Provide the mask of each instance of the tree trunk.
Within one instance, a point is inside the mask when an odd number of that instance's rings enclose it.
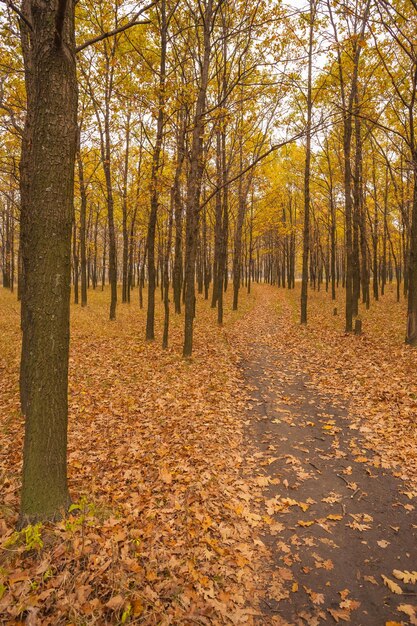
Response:
[[[195,314],[195,268],[197,235],[198,229],[201,183],[203,171],[203,139],[205,122],[204,117],[205,104],[209,78],[209,72],[211,49],[211,36],[213,16],[213,0],[207,0],[204,16],[204,47],[199,88],[193,126],[189,176],[188,178],[186,208],[186,247],[185,270],[185,311],[183,357],[188,357],[192,355],[193,339],[193,322]]]
[[[308,74],[307,97],[307,113],[306,136],[306,149],[304,179],[304,215],[303,238],[302,271],[301,296],[301,324],[307,324],[307,305],[308,283],[308,264],[309,250],[310,228],[310,205],[311,201],[310,194],[311,147],[311,131],[312,109],[312,65],[313,43],[313,31],[315,11],[315,0],[310,0],[309,46],[308,57]]]
[[[69,328],[71,257],[71,234],[73,219],[73,189],[75,157],[77,138],[77,84],[75,58],[74,15],[75,3],[70,0],[66,3],[56,1],[42,4],[33,0],[24,0],[22,12],[34,24],[31,31],[21,23],[27,98],[27,115],[22,146],[21,173],[21,241],[25,281],[23,295],[21,383],[22,410],[25,416],[25,430],[20,518],[20,526],[40,520],[56,518],[64,513],[70,502],[67,481],[67,443]]]
[[[74,304],[79,304],[79,261],[77,240],[76,221],[74,217],[73,224],[73,274],[74,296]]]
[[[183,279],[182,241],[183,239],[183,210],[181,192],[181,174],[185,156],[186,117],[185,113],[181,116],[180,125],[180,130],[177,142],[177,163],[174,181],[174,197],[175,237],[173,279],[173,291],[175,314],[181,314],[181,294]]]
[[[156,268],[155,267],[155,244],[157,217],[159,200],[159,180],[161,165],[161,155],[164,125],[165,87],[167,36],[166,5],[165,0],[161,1],[161,27],[160,31],[161,45],[161,51],[159,81],[158,112],[156,139],[153,155],[150,188],[151,192],[150,209],[147,246],[148,252],[148,297],[146,331],[146,340],[154,340],[155,308]]]
[[[86,224],[87,202],[87,198],[83,164],[80,151],[80,147],[78,144],[77,155],[78,172],[80,191],[80,228],[79,232],[80,240],[80,258],[81,266],[80,270],[81,276],[81,306],[84,307],[87,305],[87,271],[86,248]],[[80,130],[78,132],[78,142],[79,140]]]
[[[414,183],[411,225],[408,273],[409,277],[408,294],[408,305],[407,326],[406,343],[412,346],[417,346],[417,150],[413,149],[413,171]]]
[[[129,148],[130,144],[130,112],[128,110],[126,122],[126,145],[124,166],[123,183],[122,219],[123,241],[122,272],[122,302],[125,303],[129,301],[128,292],[128,273],[129,251],[128,215],[127,199],[128,183]]]
[[[163,267],[163,275],[162,279],[163,283],[163,292],[164,314],[164,328],[163,333],[162,348],[165,349],[168,347],[169,319],[170,308],[169,307],[169,262],[171,253],[172,241],[173,217],[174,193],[174,188],[171,191],[171,203],[168,221],[168,229],[166,249],[165,251]]]

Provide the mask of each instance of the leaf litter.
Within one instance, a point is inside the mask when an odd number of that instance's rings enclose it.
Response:
[[[69,464],[71,494],[78,505],[66,521],[33,530],[31,537],[16,537],[13,528],[17,517],[21,454],[22,422],[19,415],[17,378],[19,351],[18,306],[7,293],[0,300],[1,317],[0,410],[1,437],[0,476],[3,499],[0,511],[0,536],[3,549],[0,566],[0,616],[9,624],[91,624],[95,623],[186,624],[319,624],[324,621],[351,622],[364,605],[345,588],[336,603],[329,606],[329,591],[334,589],[341,529],[356,524],[360,542],[364,531],[377,533],[374,545],[388,553],[401,526],[374,529],[374,520],[362,504],[369,495],[357,483],[355,462],[373,477],[372,470],[392,468],[406,482],[402,492],[410,503],[396,502],[405,515],[413,511],[416,492],[416,431],[412,422],[417,396],[409,375],[416,370],[415,354],[399,342],[399,316],[392,300],[374,306],[369,313],[369,334],[359,338],[344,336],[339,319],[328,314],[333,304],[321,294],[311,294],[309,329],[297,325],[295,294],[255,286],[253,296],[243,298],[240,313],[228,313],[224,329],[217,329],[213,312],[201,301],[197,318],[195,355],[191,364],[180,359],[182,318],[174,317],[169,350],[142,341],[144,313],[135,307],[120,307],[116,324],[107,321],[107,300],[97,293],[88,308],[73,311],[71,362]],[[285,391],[277,398],[277,389],[292,384],[292,374],[271,360],[271,348],[309,378],[303,385],[316,393],[334,389],[334,404],[343,410],[349,403],[349,451],[340,444],[345,429],[326,407],[311,419],[298,410],[303,402]],[[387,589],[385,599],[398,620],[385,623],[417,624],[416,607],[409,603],[395,604],[400,585],[414,585],[414,570],[393,568],[366,574],[366,567],[358,579],[375,590]],[[267,349],[261,354],[258,375],[275,399],[267,404],[254,385],[243,382],[241,366],[255,337]],[[315,487],[314,497],[297,498],[296,490],[322,478],[326,462],[337,459],[340,463],[351,455],[350,461],[339,466],[340,485],[325,492]],[[262,414],[263,444],[247,438],[253,416],[247,413],[250,406]],[[291,434],[302,429],[315,434],[314,456],[311,443],[290,447]],[[277,335],[265,312],[272,307],[285,317]],[[284,616],[286,605],[297,607],[297,621],[289,622]],[[268,430],[270,423],[279,433],[279,441]],[[316,572],[325,577],[311,585]],[[350,502],[362,508],[349,512]],[[381,371],[387,373],[381,390]]]
[[[240,387],[241,377],[233,353],[215,322],[215,313],[201,300],[195,334],[195,355],[190,363],[181,358],[182,318],[172,319],[169,350],[160,349],[160,336],[154,344],[143,341],[145,313],[134,304],[119,307],[117,322],[107,321],[107,294],[91,293],[88,307],[72,309],[72,337],[70,361],[69,486],[75,505],[66,521],[41,526],[30,539],[14,531],[18,512],[23,426],[18,402],[19,308],[12,296],[2,291],[0,301],[0,350],[2,356],[0,370],[0,490],[3,496],[0,511],[0,623],[38,625],[127,623],[154,624],[252,624],[256,615],[257,563],[263,552],[263,544],[256,538],[260,517],[252,508],[255,493],[241,476],[243,424],[241,414],[245,399]],[[248,299],[240,314],[228,313],[225,329],[252,304]],[[162,307],[158,306],[156,328],[162,328]]]

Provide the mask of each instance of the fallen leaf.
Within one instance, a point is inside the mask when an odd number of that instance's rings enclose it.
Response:
[[[115,611],[123,607],[123,606],[125,602],[124,598],[120,595],[117,595],[113,597],[105,604],[106,607]]]
[[[337,623],[340,621],[350,621],[350,611],[349,611],[345,609],[328,609],[328,611],[333,618]]]
[[[417,584],[417,571],[414,571],[410,572],[406,570],[402,571],[395,569],[394,568],[393,573],[393,574],[397,579],[402,581],[406,584]]]
[[[400,586],[396,583],[384,575],[381,575],[385,585],[389,588],[391,592],[401,595],[403,592]]]

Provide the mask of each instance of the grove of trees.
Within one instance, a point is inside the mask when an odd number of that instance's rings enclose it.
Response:
[[[302,278],[301,323],[308,323],[308,290],[345,291],[345,332],[352,332],[361,301],[368,307],[383,296],[388,283],[395,283],[397,299],[407,298],[408,312],[404,325],[406,343],[417,346],[417,2],[413,0],[311,0],[302,7],[266,0],[162,0],[138,5],[123,1],[24,0],[19,5],[6,0],[0,6],[1,54],[0,81],[0,239],[3,288],[13,290],[21,301],[22,349],[20,384],[21,404],[26,426],[20,524],[61,515],[70,502],[66,473],[67,401],[70,302],[86,308],[91,290],[109,287],[109,317],[116,320],[119,307],[147,307],[146,328],[136,330],[155,340],[155,300],[161,298],[164,305],[163,348],[169,345],[169,315],[184,315],[183,357],[191,357],[197,292],[210,301],[222,325],[225,290],[232,290],[234,310],[239,306],[239,292],[258,280],[290,289]]]

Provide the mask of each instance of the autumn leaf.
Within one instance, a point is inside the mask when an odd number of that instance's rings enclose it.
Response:
[[[407,584],[417,584],[417,571],[414,571],[410,572],[406,570],[402,571],[395,569],[394,568],[393,573],[393,574],[398,580],[402,581]]]
[[[347,622],[350,621],[351,614],[349,610],[345,609],[328,609],[328,611],[335,621],[336,622],[343,621]]]
[[[159,473],[160,475],[161,480],[166,484],[171,484],[172,482],[172,473],[168,470],[166,466],[165,466],[161,468]]]
[[[122,608],[125,602],[124,598],[120,595],[115,595],[117,596],[112,597],[106,604],[105,606],[110,609],[115,611],[120,609],[121,608]]]
[[[315,605],[319,605],[324,604],[324,595],[321,593],[314,592],[313,590],[305,586],[303,586],[304,589],[311,599],[312,601]]]
[[[391,592],[401,595],[403,592],[400,586],[396,583],[384,575],[381,575],[385,585],[389,588]]]

